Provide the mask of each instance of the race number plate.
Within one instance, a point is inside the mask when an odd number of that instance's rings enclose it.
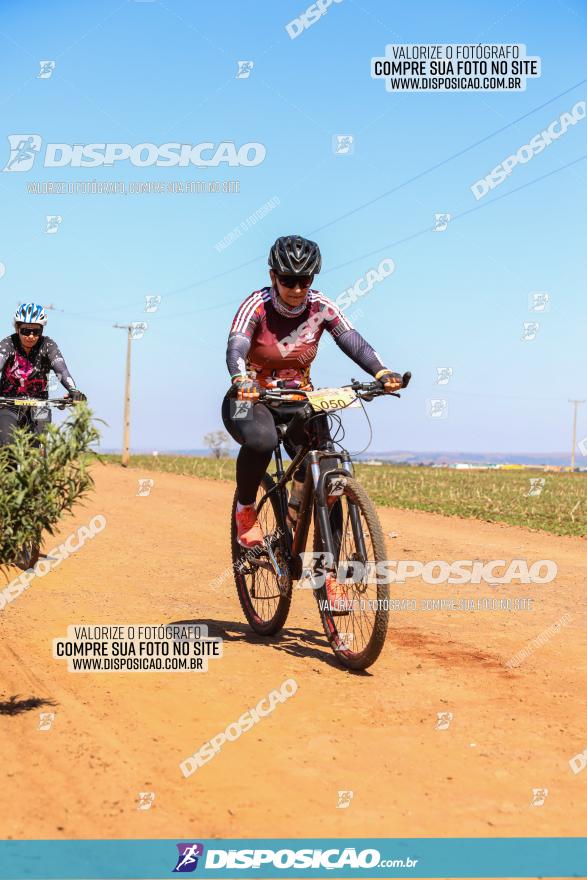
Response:
[[[351,388],[324,388],[313,391],[307,392],[307,398],[315,411],[322,412],[328,412],[349,407],[356,407],[360,405],[355,393]]]

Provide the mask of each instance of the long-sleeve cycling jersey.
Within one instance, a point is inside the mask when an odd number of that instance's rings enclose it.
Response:
[[[279,380],[283,380],[286,388],[310,386],[310,366],[316,355],[319,341],[324,330],[330,333],[339,348],[367,373],[374,375],[384,367],[380,357],[351,324],[336,305],[317,290],[309,290],[305,306],[298,316],[289,316],[278,306],[274,289],[266,287],[251,294],[240,306],[233,321],[228,340],[227,353],[227,366],[232,378],[237,374],[254,373],[261,387],[271,387]]]
[[[50,370],[54,370],[62,385],[69,391],[75,388],[75,384],[57,344],[50,337],[42,336],[29,353],[25,352],[20,342],[18,333],[6,337],[0,341],[0,396],[13,397],[25,396],[40,399],[47,399],[47,381]]]

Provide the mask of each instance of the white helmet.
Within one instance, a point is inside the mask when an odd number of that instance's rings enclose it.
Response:
[[[46,326],[48,318],[43,306],[35,303],[22,303],[17,309],[13,319],[14,327],[18,324],[38,324]]]

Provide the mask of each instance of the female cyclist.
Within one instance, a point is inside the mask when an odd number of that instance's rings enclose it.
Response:
[[[321,270],[321,254],[317,244],[298,235],[279,237],[270,250],[269,261],[271,285],[254,292],[240,305],[232,324],[227,345],[227,364],[232,384],[222,404],[222,420],[230,435],[241,445],[236,466],[238,498],[236,513],[237,534],[240,545],[248,549],[263,543],[262,533],[256,517],[255,502],[257,491],[278,440],[274,419],[270,408],[260,403],[250,407],[246,418],[236,418],[231,410],[231,399],[257,401],[262,388],[280,387],[311,390],[310,367],[316,354],[319,340],[324,330],[331,334],[339,348],[359,366],[378,380],[387,393],[397,391],[402,385],[402,376],[386,368],[377,353],[353,327],[336,305],[311,286],[314,276]],[[328,437],[327,416],[318,420],[322,438]],[[289,509],[291,520],[296,521],[296,498],[294,493]],[[300,483],[304,476],[303,467],[295,473],[295,482]],[[287,450],[293,457],[296,437]]]
[[[47,315],[42,305],[31,303],[19,305],[13,319],[15,333],[0,340],[0,397],[26,397],[47,400],[47,382],[49,371],[53,370],[74,401],[81,401],[87,399],[76,387],[57,344],[43,333],[47,320]],[[51,413],[45,413],[43,422],[32,419],[31,414],[24,408],[6,404],[0,410],[0,446],[8,445],[15,427],[25,425],[36,434],[43,432]]]

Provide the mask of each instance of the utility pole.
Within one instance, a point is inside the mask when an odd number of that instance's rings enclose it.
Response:
[[[573,400],[569,399],[568,401],[574,405],[573,418],[572,444],[571,463],[571,468],[574,469],[575,465],[576,432],[577,413],[578,405],[585,403],[585,400]]]
[[[127,330],[127,341],[126,362],[125,381],[124,404],[123,427],[123,443],[121,463],[123,467],[127,467],[130,460],[130,389],[131,367],[131,345],[133,325],[114,324],[113,328],[123,329]]]

